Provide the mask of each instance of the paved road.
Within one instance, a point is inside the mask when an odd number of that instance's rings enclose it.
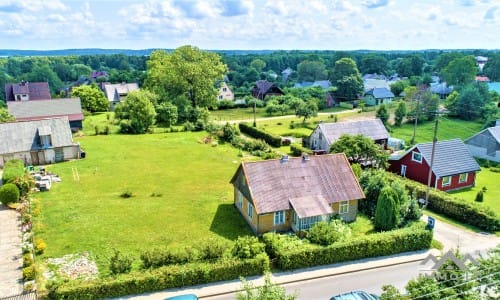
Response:
[[[493,248],[500,243],[500,238],[492,234],[484,233],[478,233],[466,230],[464,230],[444,222],[436,220],[434,231],[434,238],[442,243],[445,251],[451,249],[459,248],[461,252],[468,253],[475,253],[479,252],[485,254],[486,249]],[[427,223],[427,216],[423,216],[423,220]]]
[[[408,280],[417,276],[422,268],[419,261],[405,264],[345,274],[304,281],[283,285],[289,295],[298,290],[299,295],[298,299],[309,300],[317,300],[328,299],[334,295],[355,290],[363,290],[370,293],[381,294],[381,289],[382,285],[390,283],[402,290],[403,290]],[[236,293],[232,293],[219,296],[201,298],[209,300],[234,300],[236,297]]]
[[[4,205],[0,204],[0,287],[0,298],[18,294],[22,292],[23,288],[22,283],[22,273],[21,269],[22,265],[22,254],[21,247],[22,241],[20,231],[20,221],[18,218],[18,213],[11,209],[6,208]]]

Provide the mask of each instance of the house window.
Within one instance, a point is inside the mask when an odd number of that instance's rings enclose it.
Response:
[[[247,210],[248,216],[251,220],[253,217],[253,207],[252,203],[248,202],[248,208]]]
[[[443,186],[447,186],[451,185],[451,176],[444,176],[446,177],[442,177],[442,186],[445,187]]]
[[[339,214],[347,214],[349,211],[349,201],[341,201],[339,205]]]
[[[285,211],[278,211],[274,213],[274,225],[277,225],[284,224],[285,220]]]
[[[223,98],[222,94],[221,96],[220,94],[218,97],[219,100],[222,100]]]
[[[243,204],[243,197],[242,193],[238,190],[237,197],[237,206],[240,208],[242,208]]]
[[[468,173],[463,173],[459,175],[459,183],[463,183],[467,182],[468,177]]]
[[[228,91],[227,90],[226,86],[225,88],[224,86],[222,90],[224,91],[222,92],[224,92]]]
[[[418,162],[418,163],[422,163],[422,154],[418,152],[413,151],[412,154],[412,160]]]

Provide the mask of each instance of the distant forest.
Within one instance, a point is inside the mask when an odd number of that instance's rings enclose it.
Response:
[[[257,50],[235,50],[213,51],[221,55],[223,62],[229,67],[227,78],[237,97],[247,95],[256,80],[263,79],[275,82],[282,87],[290,87],[296,82],[323,80],[330,79],[336,60],[347,57],[354,60],[361,74],[375,73],[389,76],[394,74],[416,80],[425,76],[438,75],[449,62],[460,56],[482,56],[490,58],[483,71],[478,70],[477,75],[486,75],[493,81],[500,81],[500,52],[496,50],[433,50],[411,51],[373,51],[367,50],[345,51],[305,51],[293,50],[289,51]],[[47,81],[55,98],[63,91],[90,76],[93,71],[106,71],[109,76],[105,78],[97,78],[96,81],[108,81],[113,83],[126,82],[138,82],[141,87],[146,77],[147,63],[150,53],[156,49],[135,50],[105,49],[69,49],[44,51],[30,50],[0,50],[0,86],[10,82],[33,81]],[[287,69],[292,69],[288,79],[283,81],[282,72]],[[0,93],[0,100],[5,97],[4,93]]]

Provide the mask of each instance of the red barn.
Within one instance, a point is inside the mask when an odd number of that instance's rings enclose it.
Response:
[[[445,191],[455,190],[470,187],[475,185],[476,172],[481,170],[479,166],[463,142],[459,139],[441,141],[436,143],[434,159],[432,170],[431,187]],[[392,172],[427,185],[432,151],[432,141],[431,143],[417,144],[400,156],[393,156],[389,158],[390,165],[389,170]]]

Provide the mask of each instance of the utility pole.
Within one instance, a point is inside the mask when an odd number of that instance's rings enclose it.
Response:
[[[424,207],[428,206],[428,201],[429,197],[431,180],[432,176],[432,170],[434,161],[436,144],[437,142],[437,134],[439,117],[439,113],[437,112],[436,112],[433,141],[432,143],[431,158],[428,176],[427,188],[426,191],[425,202]]]

